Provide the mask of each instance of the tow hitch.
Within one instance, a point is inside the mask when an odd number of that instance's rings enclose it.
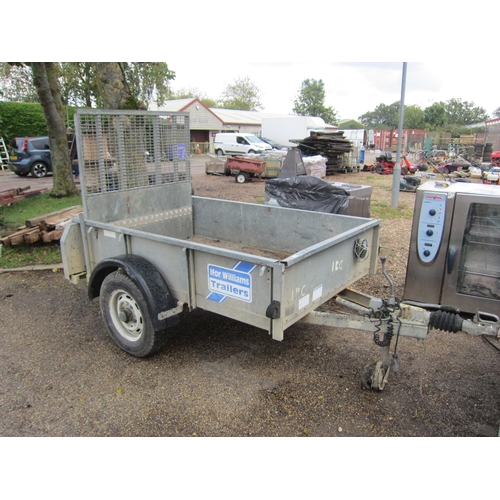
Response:
[[[390,371],[399,371],[399,362],[397,351],[399,337],[410,337],[424,340],[432,328],[454,333],[461,331],[471,335],[482,335],[500,338],[500,318],[493,314],[477,312],[472,320],[462,318],[457,309],[433,304],[420,304],[409,302],[400,302],[395,298],[393,284],[385,269],[386,257],[381,257],[382,271],[390,286],[390,298],[386,300],[377,298],[349,289],[344,290],[334,299],[337,303],[357,313],[356,315],[315,310],[300,321],[305,323],[359,330],[373,333],[374,343],[381,348],[380,359],[365,366],[362,371],[362,384],[369,389],[382,391],[387,383]],[[390,346],[394,339],[394,349],[391,357]]]

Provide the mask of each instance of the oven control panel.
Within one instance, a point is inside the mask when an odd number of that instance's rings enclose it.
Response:
[[[417,247],[419,258],[425,263],[429,263],[434,260],[438,252],[442,238],[445,219],[446,201],[447,197],[446,194],[427,192],[424,196],[420,212],[417,241]]]

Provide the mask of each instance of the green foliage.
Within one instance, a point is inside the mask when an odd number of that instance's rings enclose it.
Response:
[[[404,105],[404,115],[403,128],[408,129],[415,129],[420,130],[425,128],[424,110],[422,110],[419,106],[415,105]],[[398,110],[399,112],[399,105]]]
[[[118,64],[129,94],[126,105],[127,109],[142,109],[154,98],[157,105],[161,106],[170,96],[169,82],[175,78],[175,72],[171,71],[166,62],[123,62]],[[95,62],[62,62],[57,64],[62,100],[64,105],[88,107],[102,106],[102,88],[99,84]],[[29,102],[38,102],[38,96],[32,78],[31,70],[28,63],[0,63],[0,98],[6,101]]]
[[[298,115],[303,116],[321,117],[326,123],[332,124],[337,122],[336,111],[331,107],[326,107],[324,103],[326,94],[325,93],[324,83],[322,80],[307,79],[302,82],[300,90],[297,97],[294,102],[293,112]]]
[[[500,107],[497,108],[493,111],[492,116],[495,118],[500,118]]]
[[[488,116],[484,108],[476,106],[473,102],[464,101],[454,98],[447,101],[445,106],[446,112],[447,123],[455,125],[468,125],[487,120]]]
[[[96,73],[94,64],[90,62],[77,63],[71,62],[62,62],[60,68],[62,77],[60,78],[61,94],[62,100],[65,105],[84,106],[90,108],[95,102],[95,96],[97,91],[96,78]]]
[[[21,63],[10,63],[4,62],[0,64],[0,100],[16,102],[29,102],[34,103],[38,102],[38,96],[35,86],[33,85],[31,69],[27,66]]]
[[[7,145],[11,139],[17,137],[29,137],[44,136],[48,134],[47,126],[41,105],[37,103],[0,102],[0,133]],[[73,128],[74,126],[74,119],[75,107],[66,107],[67,114],[66,118],[68,125]]]
[[[388,105],[381,103],[372,111],[362,115],[357,119],[365,124],[367,128],[388,129],[394,129],[398,128],[399,118],[399,102],[395,102],[390,105]]]
[[[40,136],[47,135],[47,127],[41,105],[34,103],[26,103],[0,102],[0,133],[4,138],[7,141],[15,137],[30,136]]]
[[[486,120],[488,117],[484,108],[476,106],[473,102],[463,101],[454,98],[445,103],[441,102],[435,103],[423,110],[419,106],[413,105],[405,105],[404,120],[403,127],[407,129],[422,129],[426,128],[437,129],[443,127],[448,131],[452,131],[454,128],[480,122]],[[367,128],[382,129],[397,129],[399,124],[399,114],[400,102],[395,102],[390,105],[381,103],[374,110],[361,115],[358,119],[364,123]]]
[[[247,77],[243,78],[237,78],[233,84],[228,84],[224,90],[218,102],[218,106],[227,109],[257,111],[263,108],[261,101],[261,93],[257,86]]]
[[[444,103],[438,102],[424,109],[424,119],[427,124],[432,128],[436,128],[444,126],[446,123],[446,109]]]
[[[130,95],[135,98],[138,103],[144,103],[146,106],[154,97],[157,105],[160,106],[168,99],[170,93],[169,82],[175,78],[175,73],[169,69],[167,63],[163,62],[131,62],[127,63],[120,63]],[[140,109],[139,106],[134,109]]]

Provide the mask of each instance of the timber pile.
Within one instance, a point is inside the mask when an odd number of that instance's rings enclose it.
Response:
[[[83,207],[79,205],[65,209],[60,210],[46,215],[26,220],[25,226],[21,227],[15,232],[0,239],[0,244],[7,246],[14,246],[22,244],[32,244],[41,241],[47,243],[60,240],[65,227],[71,220],[73,216],[77,215],[83,211]]]
[[[294,139],[289,141],[298,144],[298,149],[306,156],[311,156],[320,155],[327,158],[326,169],[326,175],[332,175],[342,170],[343,166],[343,155],[352,151],[352,145],[351,141],[345,138],[343,132],[317,132],[303,139]]]

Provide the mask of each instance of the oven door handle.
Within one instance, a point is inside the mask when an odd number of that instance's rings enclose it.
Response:
[[[453,269],[457,251],[455,247],[450,247],[448,251],[448,255],[447,270],[448,274],[451,274]]]

